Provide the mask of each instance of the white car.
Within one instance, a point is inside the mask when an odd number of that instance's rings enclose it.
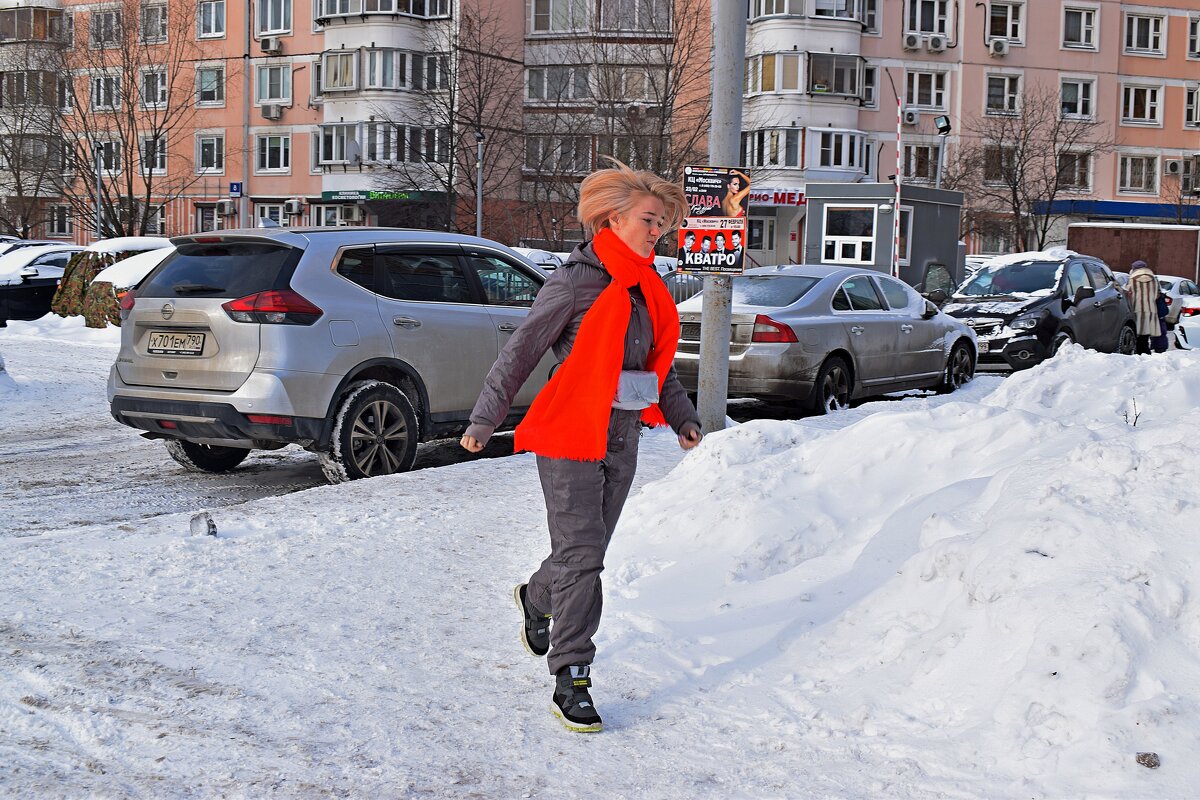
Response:
[[[1177,345],[1183,349],[1192,349],[1200,347],[1200,296],[1194,295],[1187,295],[1180,299],[1179,315],[1174,329]]]
[[[65,266],[71,255],[85,249],[81,246],[65,244],[47,244],[35,246],[23,247],[0,255],[0,284],[16,284],[21,282],[23,278],[61,278]]]
[[[532,263],[545,271],[549,271],[559,268],[564,262],[557,255],[549,251],[539,249],[519,247],[510,248],[524,257]]]

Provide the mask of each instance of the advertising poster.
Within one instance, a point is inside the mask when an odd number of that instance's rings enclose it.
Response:
[[[743,273],[747,199],[750,193],[750,177],[744,172],[734,168],[699,166],[684,167],[683,187],[689,208],[679,230],[679,262],[681,270],[700,273],[739,274]]]

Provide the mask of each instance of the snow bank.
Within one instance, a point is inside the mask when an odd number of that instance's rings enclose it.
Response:
[[[169,239],[164,237],[144,236],[133,236],[129,237],[118,237],[99,241],[85,248],[90,252],[103,253],[116,253],[132,251],[141,251],[152,250],[171,246]]]
[[[820,431],[801,423],[759,421],[710,438],[676,469],[630,502],[610,553],[619,622],[605,646],[639,663],[676,702],[729,705],[802,736],[830,741],[868,763],[892,763],[949,792],[963,777],[975,774],[973,796],[1187,796],[1200,778],[1200,551],[1196,548],[1198,468],[1190,434],[1200,422],[1200,357],[1191,353],[1132,358],[1073,349],[1033,370],[1013,375],[981,403],[949,403],[934,409],[882,411],[840,430]],[[1165,768],[1153,773],[1134,762],[1137,751],[1159,752]]]
[[[124,289],[135,285],[175,250],[174,245],[138,253],[115,263],[102,270],[92,279],[92,283],[101,282],[108,282],[115,288]]]
[[[0,343],[7,336],[27,336],[62,341],[108,345],[120,345],[120,328],[114,327],[103,329],[87,328],[82,316],[63,317],[50,313],[36,320],[30,321],[9,321],[7,328],[0,332]]]

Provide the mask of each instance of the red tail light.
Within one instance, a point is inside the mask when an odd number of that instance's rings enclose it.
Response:
[[[1200,307],[1183,307],[1180,312],[1182,316],[1195,316],[1200,315]]]
[[[287,324],[312,325],[324,312],[293,290],[286,290],[261,292],[224,303],[222,307],[231,319],[238,322],[253,322],[273,324]]]
[[[292,425],[294,419],[289,416],[248,414],[247,418],[249,422],[257,424]]]
[[[129,312],[133,310],[133,289],[127,289],[116,296],[120,304],[121,309],[118,313],[122,319],[129,319]]]
[[[1167,305],[1170,306],[1172,303],[1172,299],[1169,295],[1165,295],[1165,300]]]
[[[765,315],[757,315],[755,319],[752,337],[752,342],[761,343],[796,343],[798,340],[792,328]]]

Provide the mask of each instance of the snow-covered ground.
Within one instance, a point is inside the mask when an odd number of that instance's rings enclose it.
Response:
[[[611,548],[594,695],[608,726],[599,736],[568,733],[547,712],[550,676],[520,647],[510,591],[545,553],[544,509],[531,456],[487,460],[210,507],[219,535],[191,536],[185,488],[173,482],[178,513],[139,514],[0,539],[0,793],[19,797],[1192,798],[1200,781],[1200,565],[1195,430],[1200,421],[1200,353],[1181,351],[1142,358],[1073,350],[1011,378],[981,377],[956,395],[866,404],[831,418],[751,422],[710,437],[686,458],[663,431],[643,437],[640,476]],[[0,483],[15,482],[10,431],[18,431],[22,448],[69,449],[61,480],[90,489],[44,495],[47,517],[73,520],[91,492],[104,492],[103,469],[55,433],[65,406],[77,436],[104,448],[122,429],[107,419],[98,369],[75,363],[92,347],[99,363],[113,354],[112,340],[81,344],[78,331],[18,328],[0,336],[14,385],[0,386]],[[157,451],[158,472],[169,482],[181,473]],[[162,448],[134,437],[126,440],[130,454]],[[1159,754],[1158,770],[1137,764],[1140,751]]]

